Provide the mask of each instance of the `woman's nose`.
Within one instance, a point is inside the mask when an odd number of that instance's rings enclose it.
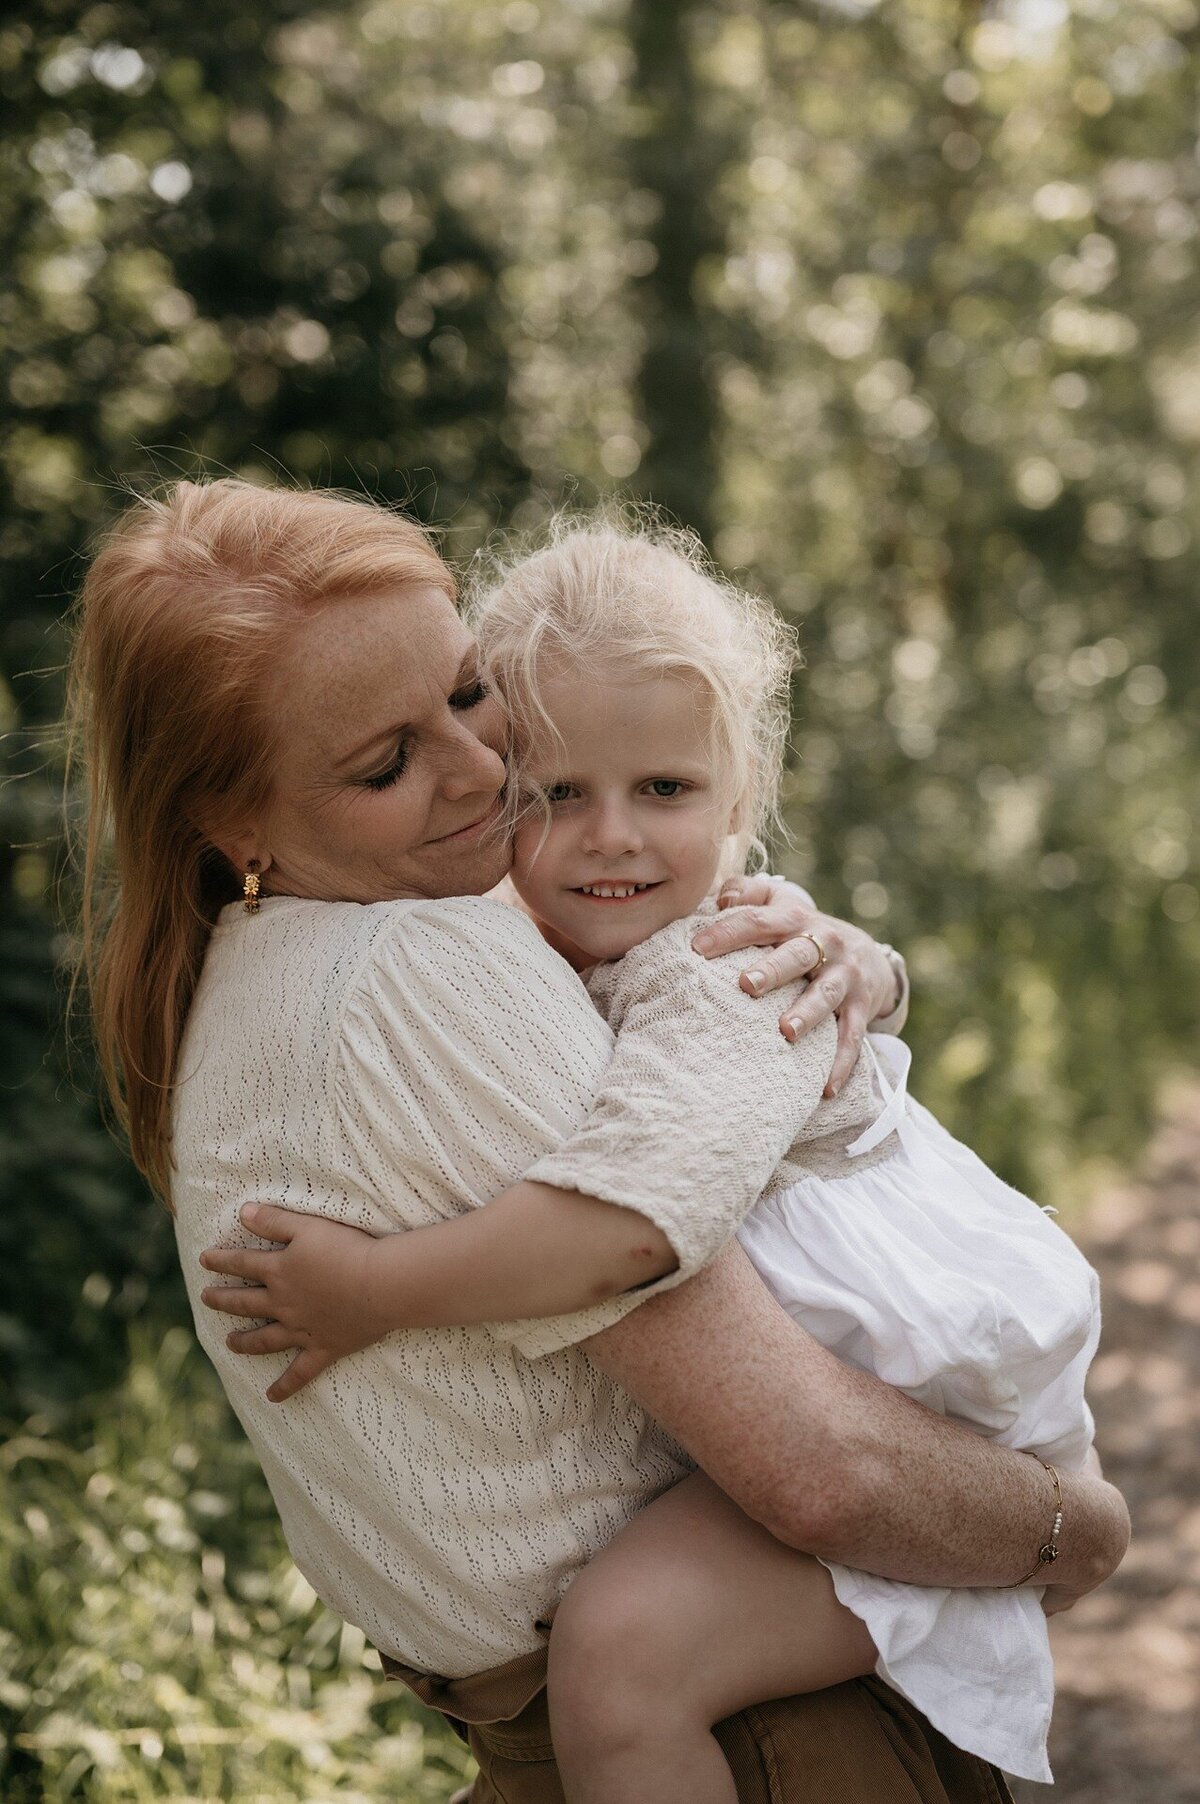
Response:
[[[507,774],[505,760],[499,748],[504,742],[504,721],[501,709],[494,702],[484,702],[468,716],[455,721],[455,730],[446,748],[441,786],[444,793],[454,799],[477,793],[496,794],[503,785]]]

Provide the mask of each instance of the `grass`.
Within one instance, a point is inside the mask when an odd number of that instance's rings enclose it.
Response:
[[[170,1328],[157,1338],[143,1330],[132,1338],[126,1378],[115,1392],[83,1402],[60,1424],[34,1417],[9,1440],[0,1456],[0,1792],[6,1804],[123,1804],[169,1798],[196,1804],[256,1804],[337,1799],[343,1804],[427,1804],[450,1797],[470,1768],[467,1755],[450,1730],[397,1687],[385,1684],[362,1634],[326,1610],[286,1556],[265,1482],[213,1376],[186,1329]]]

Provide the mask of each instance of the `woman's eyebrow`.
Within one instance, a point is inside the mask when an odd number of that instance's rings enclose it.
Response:
[[[382,729],[372,735],[336,760],[333,768],[340,770],[356,762],[376,747],[395,741],[412,729],[409,722],[401,722]],[[472,644],[464,655],[449,692],[452,696],[462,686],[465,679],[478,676],[482,670],[478,647]]]

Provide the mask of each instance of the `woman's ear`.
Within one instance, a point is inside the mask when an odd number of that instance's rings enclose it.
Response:
[[[240,837],[232,842],[232,850],[222,849],[240,874],[253,869],[262,879],[272,866],[271,854],[263,849],[259,835],[249,834]]]
[[[224,856],[239,876],[247,871],[253,861],[261,878],[271,866],[272,858],[265,845],[265,836],[257,827],[231,828],[227,822],[213,822],[196,818],[194,824],[207,841]]]

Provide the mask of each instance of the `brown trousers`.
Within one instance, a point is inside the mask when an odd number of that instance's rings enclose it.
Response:
[[[1011,1804],[1011,1794],[999,1772],[954,1747],[900,1696],[873,1676],[802,1696],[756,1706],[718,1725],[715,1733],[733,1772],[740,1804]],[[490,1671],[456,1680],[423,1675],[381,1655],[386,1676],[404,1681],[422,1702],[444,1713],[474,1754],[481,1771],[467,1795],[471,1804],[565,1804],[551,1743],[545,1685],[547,1652],[541,1648]]]

